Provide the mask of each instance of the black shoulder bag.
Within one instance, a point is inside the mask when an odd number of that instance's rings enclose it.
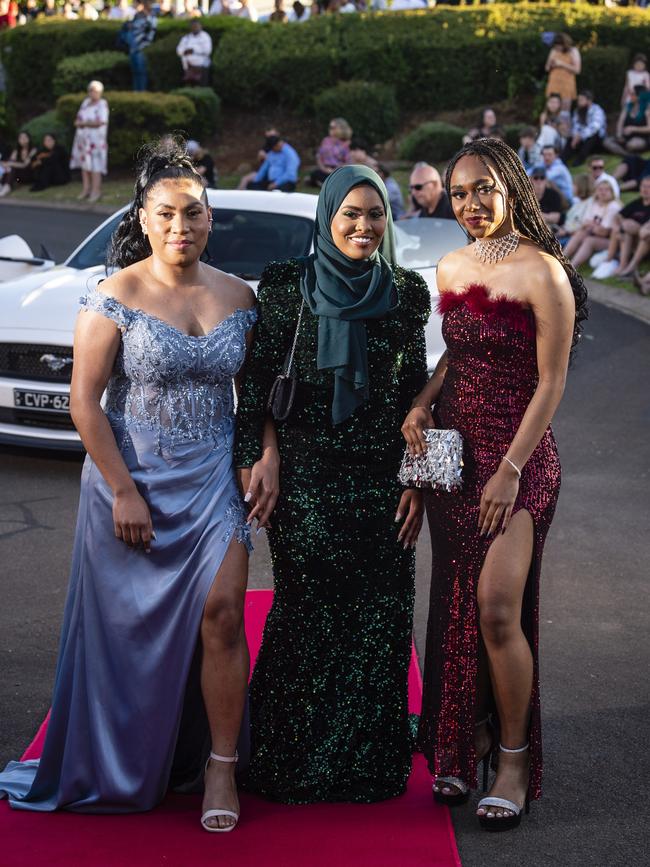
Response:
[[[291,411],[295,396],[298,381],[293,362],[305,303],[304,298],[301,305],[296,329],[291,349],[286,358],[282,373],[275,380],[270,391],[267,403],[267,409],[276,421],[286,421]]]

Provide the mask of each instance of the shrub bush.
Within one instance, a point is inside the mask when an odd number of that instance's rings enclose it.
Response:
[[[611,8],[581,4],[539,4],[523,2],[384,14],[316,17],[299,27],[279,27],[222,16],[201,19],[204,27],[212,36],[215,47],[215,89],[228,103],[250,107],[281,103],[297,110],[311,110],[313,95],[344,80],[365,80],[371,69],[373,81],[395,86],[400,108],[434,110],[480,105],[530,90],[544,78],[543,65],[548,49],[541,40],[542,31],[568,31],[585,54],[587,75],[608,92],[621,79],[624,68],[611,77],[600,73],[597,54],[590,73],[588,53],[600,47],[626,47],[628,55],[645,50],[650,42],[650,18],[644,8]],[[7,74],[10,100],[21,110],[39,103],[47,107],[53,98],[52,71],[62,59],[90,52],[114,50],[120,22],[36,21],[26,27],[1,32],[0,49]],[[158,38],[148,50],[152,86],[168,90],[180,84],[180,65],[175,53],[176,41],[188,28],[187,20],[160,20]]]
[[[462,146],[462,137],[465,131],[459,127],[441,122],[427,122],[419,126],[405,137],[399,149],[400,158],[411,162],[424,161],[432,163],[449,159]]]
[[[179,95],[186,97],[195,105],[195,116],[188,130],[192,137],[201,141],[214,135],[218,130],[220,125],[221,103],[219,98],[211,87],[183,87],[171,91],[172,94]]]
[[[86,88],[90,80],[99,79],[104,85],[106,89],[125,90],[129,88],[131,83],[131,73],[128,55],[114,50],[88,53],[65,58],[58,63],[53,80],[53,87],[54,95],[58,97],[65,94],[79,91]]]
[[[359,81],[340,82],[334,87],[326,89],[315,97],[313,103],[316,117],[323,129],[327,128],[328,121],[337,116],[344,117],[352,127],[355,135],[374,145],[381,143],[394,136],[397,130],[399,119],[399,111],[394,88],[389,85]]]
[[[0,57],[7,73],[9,96],[21,112],[35,108],[51,106],[54,97],[52,72],[61,60],[96,51],[115,51],[121,21],[70,21],[38,18],[28,26],[4,30],[0,35]],[[230,16],[202,17],[203,28],[211,35],[215,49],[224,34],[234,30],[249,31],[258,25],[251,22]],[[175,62],[177,73],[180,65],[174,50],[179,38],[190,29],[188,21],[181,19],[163,19],[158,22],[158,35],[151,48],[170,36],[171,56],[170,64]],[[174,87],[180,83],[179,72],[168,87]]]
[[[213,61],[213,87],[225,103],[252,108],[279,103],[301,111],[311,111],[313,96],[325,88],[335,85],[340,78],[338,64],[339,51],[337,45],[323,43],[318,30],[304,25],[298,28],[258,25],[251,31],[235,30],[224,35]]]
[[[620,106],[620,99],[625,79],[625,74],[632,56],[628,48],[611,44],[610,46],[594,46],[583,52],[582,57],[582,72],[578,82],[579,88],[587,88],[591,90],[597,103],[607,110],[612,110]]]
[[[73,129],[72,124],[66,124],[59,116],[56,110],[52,109],[42,114],[36,116],[27,122],[21,125],[19,129],[27,131],[30,135],[35,146],[40,145],[46,133],[53,133],[61,144],[68,148],[71,146],[73,135]],[[80,103],[80,102],[77,102],[75,110],[75,115]]]
[[[132,166],[135,155],[142,144],[170,132],[188,133],[193,123],[196,109],[192,101],[185,96],[156,93],[143,93],[114,91],[105,93],[111,112],[108,137],[109,155],[109,166]],[[65,128],[71,130],[76,113],[85,93],[64,95],[57,102],[57,115]]]

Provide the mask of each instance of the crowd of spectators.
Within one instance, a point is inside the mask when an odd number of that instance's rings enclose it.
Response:
[[[270,21],[280,23],[302,23],[317,15],[346,14],[369,11],[400,11],[423,8],[429,5],[427,0],[394,0],[390,3],[385,0],[313,0],[309,3],[298,0],[274,0],[274,10],[260,15],[251,0],[161,0],[152,4],[152,12],[157,17],[170,17],[190,19],[198,18],[205,14],[212,15],[228,15],[255,21]],[[130,0],[50,0],[0,0],[0,29],[22,25],[40,17],[60,17],[69,20],[97,20],[101,18],[126,21],[132,20],[136,14],[136,4]]]

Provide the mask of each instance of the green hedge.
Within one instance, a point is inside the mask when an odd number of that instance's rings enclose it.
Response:
[[[74,130],[71,124],[67,124],[60,117],[54,108],[33,118],[26,123],[21,125],[20,129],[27,131],[30,135],[35,146],[39,146],[42,142],[43,138],[46,133],[53,133],[57,138],[60,143],[69,148],[72,142]],[[78,109],[80,101],[76,104]]]
[[[324,90],[314,98],[313,104],[316,117],[322,127],[326,128],[329,121],[334,117],[344,117],[352,127],[354,135],[373,145],[381,143],[393,137],[397,130],[399,119],[399,111],[394,88],[389,85],[359,81],[340,82],[334,87]]]
[[[399,149],[400,158],[411,162],[426,161],[432,163],[442,161],[451,157],[462,146],[462,137],[466,130],[453,125],[441,122],[429,122],[420,125],[405,137]]]
[[[201,141],[214,135],[220,129],[221,111],[221,102],[215,91],[208,87],[182,87],[171,91],[172,94],[187,97],[195,106],[195,115],[188,129],[190,136]]]
[[[192,126],[196,110],[192,101],[185,96],[157,93],[139,93],[114,91],[105,93],[111,112],[108,138],[110,167],[132,166],[135,154],[145,142],[170,132],[188,133]],[[57,102],[57,116],[66,129],[72,129],[75,116],[85,92],[60,97]]]
[[[59,19],[50,20],[38,18],[28,26],[5,30],[0,33],[0,57],[7,73],[8,89],[11,100],[22,113],[50,107],[54,101],[53,72],[61,60],[92,52],[115,51],[121,21],[67,21]],[[225,33],[239,30],[243,32],[257,27],[252,22],[226,16],[202,18],[203,29],[209,32],[216,48]],[[182,19],[161,19],[158,24],[158,33],[154,45],[170,36],[172,48],[171,62],[180,65],[174,49],[179,38],[190,29],[188,22]],[[180,84],[180,75],[176,76],[170,87]]]
[[[86,53],[73,57],[64,58],[57,66],[53,81],[53,92],[57,97],[84,89],[92,79],[99,79],[107,89],[126,90],[131,86],[131,71],[128,56],[122,52],[114,51],[99,51]]]
[[[479,105],[536,90],[545,76],[543,68],[548,49],[541,40],[542,31],[569,31],[585,55],[585,72],[607,96],[622,85],[622,75],[633,52],[644,51],[650,43],[650,14],[643,8],[609,8],[580,3],[540,4],[523,2],[381,14],[316,17],[299,27],[279,27],[222,16],[202,19],[205,29],[212,35],[215,46],[213,85],[223,100],[235,105],[255,108],[280,103],[296,110],[310,111],[314,95],[345,80],[371,80],[394,86],[401,109],[434,111]],[[9,97],[19,110],[50,105],[53,98],[52,72],[61,60],[90,52],[114,50],[120,22],[37,21],[27,27],[5,30],[0,36],[0,51],[8,77]],[[180,84],[180,70],[174,44],[188,28],[187,20],[160,20],[157,41],[148,49],[153,87],[168,90]],[[591,71],[589,55],[597,50],[619,49],[617,56],[605,54],[606,76],[596,54]],[[626,61],[618,68],[626,49]]]
[[[596,101],[604,108],[609,111],[620,107],[620,99],[624,81],[625,71],[629,66],[630,54],[628,47],[612,45],[610,46],[594,46],[583,52],[582,57],[582,73],[579,77],[579,87],[592,90]]]

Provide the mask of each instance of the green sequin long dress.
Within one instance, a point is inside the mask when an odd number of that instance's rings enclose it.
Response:
[[[398,544],[395,514],[402,490],[396,477],[404,447],[400,426],[413,398],[427,380],[424,329],[431,308],[426,282],[414,272],[395,267],[398,307],[384,319],[367,321],[370,398],[354,415],[335,428],[331,421],[333,374],[316,370],[317,318],[305,307],[295,358],[300,383],[289,420],[277,426],[281,462],[280,495],[268,534],[276,591],[251,684],[251,762],[246,788],[288,804],[327,801],[371,802],[402,794],[410,772],[412,743],[407,710],[407,687],[414,595],[414,552]],[[235,460],[238,467],[250,466],[259,459],[268,393],[293,340],[301,302],[297,261],[269,264],[258,289],[258,327],[240,396]]]

